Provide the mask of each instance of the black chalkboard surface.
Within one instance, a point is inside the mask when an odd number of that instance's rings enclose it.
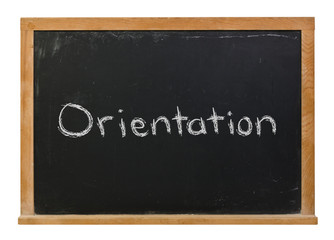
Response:
[[[268,214],[299,213],[301,207],[301,31],[34,31],[34,204],[36,214],[150,214],[170,213],[191,214]]]

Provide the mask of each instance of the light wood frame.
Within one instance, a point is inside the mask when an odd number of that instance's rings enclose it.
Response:
[[[21,18],[21,25],[21,215],[18,220],[19,224],[317,224],[317,219],[315,215],[314,186],[314,18]],[[33,122],[33,54],[34,44],[33,39],[35,30],[156,30],[300,30],[302,37],[302,139],[302,183],[301,214],[267,215],[193,215],[182,214],[133,215],[36,215],[34,211],[34,185]]]

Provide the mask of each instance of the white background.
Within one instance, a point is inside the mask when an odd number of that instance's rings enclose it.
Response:
[[[111,1],[87,0],[73,1],[68,0],[44,1],[28,0],[24,1],[8,0],[1,0],[0,7],[1,28],[0,35],[0,128],[0,239],[139,239],[256,239],[334,239],[334,220],[333,215],[334,203],[333,199],[334,135],[333,111],[334,81],[333,77],[334,61],[334,26],[332,1],[307,1],[280,0],[274,1],[267,0],[261,1],[254,0],[244,1],[212,1],[208,0],[194,1],[169,0],[165,1],[147,1],[143,0],[133,1]],[[19,226],[17,222],[20,206],[20,56],[20,17],[234,17],[298,17],[312,16],[316,17],[315,49],[316,117],[316,214],[319,218],[319,225],[315,226],[185,226],[33,226]]]

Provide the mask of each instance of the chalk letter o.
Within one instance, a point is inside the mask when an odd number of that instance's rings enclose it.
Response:
[[[64,135],[73,138],[81,137],[89,133],[93,125],[93,118],[89,111],[81,106],[76,104],[70,103],[69,103],[65,105],[64,106],[60,112],[59,117],[59,123],[58,130]],[[62,114],[66,107],[70,107],[75,108],[84,112],[88,118],[88,123],[87,128],[80,132],[73,132],[66,129],[65,128],[63,125],[62,120]]]
[[[238,126],[237,130],[238,134],[244,137],[250,135],[252,131],[252,128],[253,126],[251,121],[250,118],[244,116],[243,119],[242,117],[238,123]],[[246,131],[241,128],[241,123],[244,119],[248,124],[248,127]]]

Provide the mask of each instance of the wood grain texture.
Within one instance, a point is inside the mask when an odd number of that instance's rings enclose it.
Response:
[[[302,32],[302,208],[301,210],[302,214],[315,214],[315,200],[314,193],[315,189],[314,162],[314,30],[306,30]]]
[[[21,18],[21,25],[21,215],[19,219],[19,224],[317,224],[317,217],[315,217],[314,200],[314,18]],[[285,215],[34,215],[33,156],[33,36],[34,30],[302,30],[302,36],[302,205],[301,214]]]
[[[245,18],[21,18],[21,30],[314,30],[314,18],[249,18],[243,17]]]
[[[289,214],[287,215],[51,215],[21,216],[19,219],[19,224],[317,224],[317,218],[313,215]]]
[[[21,215],[34,214],[33,177],[33,31],[29,30],[30,31],[21,31]]]

